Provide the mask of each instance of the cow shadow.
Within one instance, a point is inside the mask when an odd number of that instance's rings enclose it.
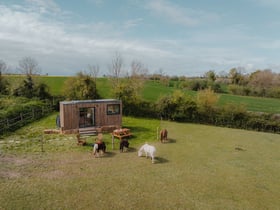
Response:
[[[163,164],[169,162],[167,159],[160,157],[155,157],[155,164]]]
[[[125,148],[123,152],[119,152],[122,153],[133,153],[137,152],[137,149],[132,147],[130,147],[126,149]]]
[[[176,143],[176,140],[171,138],[169,138],[163,142],[164,144],[169,143]]]
[[[99,156],[102,158],[112,158],[117,154],[115,153],[110,151],[106,151],[103,155]]]

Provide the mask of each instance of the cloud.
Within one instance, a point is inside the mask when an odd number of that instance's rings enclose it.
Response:
[[[156,13],[155,14],[162,18],[162,17],[174,23],[185,26],[195,26],[204,22],[205,21],[217,21],[220,17],[216,14],[212,14],[205,11],[197,10],[177,5],[176,4],[166,0],[152,0],[147,2],[146,8],[151,11],[152,14]]]
[[[61,9],[54,1],[32,0],[26,0],[25,4],[5,6],[0,4],[0,56],[7,64],[15,66],[22,57],[30,56],[36,59],[42,68],[42,73],[46,72],[50,74],[71,75],[83,69],[89,64],[98,64],[102,70],[101,75],[105,74],[112,59],[117,51],[121,53],[128,68],[131,61],[136,59],[144,63],[151,72],[160,69],[171,75],[181,74],[186,75],[200,75],[210,69],[219,70],[227,70],[235,66],[252,67],[253,63],[260,66],[264,63],[274,63],[267,57],[262,55],[257,48],[263,47],[270,48],[274,46],[279,46],[279,41],[274,41],[271,45],[257,35],[253,37],[248,35],[248,29],[243,25],[230,25],[218,28],[212,27],[205,30],[197,27],[215,19],[215,15],[205,12],[184,7],[180,7],[170,1],[162,0],[146,1],[145,8],[139,6],[139,1],[133,0],[134,4],[141,13],[135,13],[126,19],[114,20],[110,22],[100,21],[85,22],[71,21],[78,15]],[[188,31],[188,36],[177,39],[170,36],[158,36],[153,38],[145,39],[148,35],[141,31],[137,31],[138,25],[143,30],[148,24],[150,28],[152,23],[146,13],[148,8],[149,13],[155,14],[162,19],[169,20],[172,24],[176,23],[180,29],[184,26],[195,26],[200,30],[194,31]],[[128,34],[137,34],[136,37],[129,37]],[[256,51],[250,51],[253,46]],[[63,16],[58,15],[59,10]]]
[[[280,8],[280,1],[278,0],[249,0],[252,1],[262,6],[269,7],[269,8],[279,10]]]
[[[42,13],[26,12],[23,7],[18,6],[11,8],[0,5],[0,43],[2,49],[0,53],[1,58],[8,61],[15,67],[18,61],[23,57],[28,56],[34,57],[40,63],[44,63],[43,71],[54,71],[56,68],[72,70],[79,69],[91,62],[93,57],[96,62],[103,62],[104,66],[107,61],[109,64],[115,51],[119,51],[127,56],[131,59],[136,59],[132,57],[150,57],[156,54],[159,58],[168,55],[168,52],[139,41],[130,41],[123,39],[112,38],[108,39],[104,38],[98,34],[98,36],[92,34],[90,35],[80,32],[81,25],[68,25],[58,21],[54,21],[50,22],[42,18]],[[91,24],[82,26],[83,28],[101,27],[111,31],[111,27],[106,27],[104,22],[104,26],[95,26]],[[131,27],[141,21],[141,19],[136,19],[127,23]],[[96,28],[92,30],[97,30]]]
[[[36,10],[41,13],[54,13],[58,14],[63,12],[62,11],[58,5],[52,0],[25,0],[25,1],[30,8]]]

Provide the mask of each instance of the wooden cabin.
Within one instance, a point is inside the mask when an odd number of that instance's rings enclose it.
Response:
[[[68,101],[64,101],[60,102],[60,113],[59,117],[60,123],[60,129],[62,133],[81,133],[81,131],[89,130],[96,131],[111,131],[117,128],[120,128],[122,123],[122,104],[120,100],[112,99],[100,99],[98,100],[86,100]]]

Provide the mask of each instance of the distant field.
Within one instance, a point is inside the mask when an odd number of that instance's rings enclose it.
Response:
[[[39,76],[40,80],[49,86],[51,94],[56,95],[60,95],[62,92],[63,87],[64,83],[67,79],[69,77],[61,76]]]
[[[280,99],[254,97],[252,97],[233,95],[227,94],[220,94],[219,105],[223,105],[228,103],[237,104],[244,104],[247,108],[248,111],[252,111],[274,113],[280,113]],[[159,97],[167,94],[171,94],[177,87],[169,87],[157,81],[146,81],[144,88],[142,92],[142,96],[145,100],[152,101],[156,101]],[[50,88],[50,92],[55,95],[62,94],[62,88],[63,90],[64,81],[69,77],[49,76],[40,76],[38,78],[46,83]],[[113,98],[110,85],[110,81],[106,78],[97,78],[97,87],[98,91],[102,98]],[[185,91],[186,94],[195,97],[198,92],[192,91]],[[15,77],[19,78],[20,76]]]
[[[146,81],[142,94],[143,98],[146,100],[150,101],[154,101],[159,98],[159,97],[165,95],[170,94],[177,88],[172,87],[168,87],[158,82],[152,81]]]
[[[280,113],[280,99],[270,98],[253,97],[247,96],[242,96],[226,94],[221,94],[221,96],[219,102],[220,105],[223,105],[227,103],[240,104],[245,104],[248,110],[251,111],[261,112],[276,113]]]

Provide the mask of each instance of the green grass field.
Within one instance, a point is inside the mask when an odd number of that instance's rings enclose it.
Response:
[[[222,94],[220,95],[219,104],[222,105],[223,105],[227,103],[239,104],[243,104],[247,106],[248,111],[260,112],[275,113],[280,113],[280,99],[270,98],[252,97],[246,96],[242,96],[226,94]]]
[[[77,147],[75,136],[71,135],[42,135],[43,128],[55,128],[55,114],[16,131],[14,135],[7,136],[0,139],[0,209],[164,209],[232,209],[236,210],[241,209],[279,209],[280,203],[280,185],[279,181],[280,173],[280,146],[279,135],[273,134],[209,126],[179,123],[164,121],[123,117],[123,126],[131,129],[134,135],[130,142],[131,149],[125,153],[120,153],[116,147],[112,150],[111,143],[111,138],[109,134],[103,135],[109,151],[101,158],[93,158],[91,154],[91,146]],[[157,156],[155,164],[151,164],[151,160],[137,156],[137,150],[145,141],[157,146]],[[157,127],[167,128],[169,132],[169,143],[162,144],[157,141]],[[88,139],[90,144],[94,139]]]
[[[64,83],[67,79],[69,77],[63,76],[42,76],[38,77],[40,81],[41,81],[46,84],[47,84],[50,89],[50,93],[53,95],[61,95],[63,88]]]

